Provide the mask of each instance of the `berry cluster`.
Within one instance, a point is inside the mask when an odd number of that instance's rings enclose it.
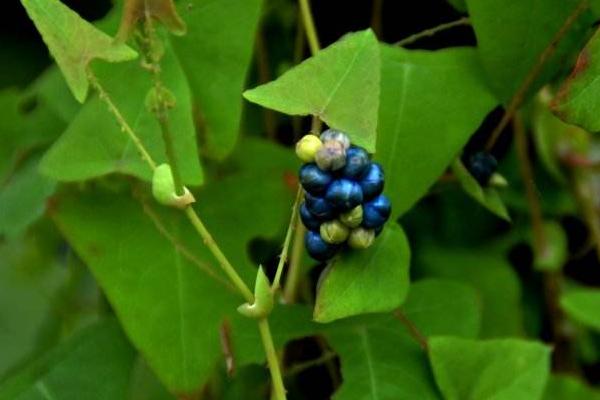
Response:
[[[306,135],[297,144],[296,153],[305,164],[300,168],[299,174],[300,182],[304,190],[305,201],[300,206],[300,217],[307,230],[305,242],[308,253],[316,260],[324,261],[333,257],[346,242],[349,247],[357,249],[367,248],[373,243],[375,236],[380,233],[391,212],[391,204],[388,198],[382,194],[384,183],[384,175],[381,165],[371,161],[366,149],[351,145],[347,136],[343,133],[330,129],[322,133],[320,137],[313,135]]]
[[[492,176],[495,172],[498,166],[498,163],[495,157],[489,153],[485,152],[477,152],[469,158],[468,162],[467,167],[469,171],[479,184],[483,186],[487,186]]]

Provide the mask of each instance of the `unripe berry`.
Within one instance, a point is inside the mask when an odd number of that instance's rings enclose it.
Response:
[[[383,170],[380,164],[372,162],[367,167],[362,176],[360,176],[358,181],[363,193],[364,199],[369,200],[374,198],[379,195],[383,191],[384,183],[384,175]]]
[[[484,186],[488,184],[490,178],[496,170],[498,165],[497,161],[494,156],[489,153],[485,152],[478,152],[470,157],[468,164],[468,169],[471,174],[477,181],[480,185]]]
[[[350,140],[347,135],[342,132],[332,129],[328,129],[320,134],[320,138],[323,143],[331,141],[335,141],[340,143],[343,146],[344,150],[348,149],[350,146]]]
[[[346,153],[342,144],[337,141],[326,141],[316,154],[315,161],[319,168],[325,171],[333,171],[338,170],[344,167],[346,160]]]
[[[384,195],[379,195],[379,196],[363,205],[363,219],[362,226],[366,228],[370,228],[374,229],[382,226],[388,219],[391,213],[391,204],[389,199]]]
[[[300,168],[299,175],[300,182],[303,188],[308,192],[314,195],[321,195],[325,193],[329,185],[333,180],[332,175],[327,172],[322,170],[313,163],[305,164]]]
[[[297,155],[302,161],[307,162],[314,162],[316,154],[321,148],[323,144],[317,135],[308,134],[303,137],[297,142],[295,150]]]
[[[322,223],[320,227],[320,235],[325,242],[332,244],[340,244],[344,242],[348,237],[350,232],[348,228],[338,220],[335,220]]]
[[[362,175],[366,170],[370,163],[369,155],[362,147],[351,146],[346,152],[346,163],[342,171],[342,172],[345,177],[354,178]]]
[[[355,228],[359,226],[362,222],[363,216],[363,210],[361,205],[358,205],[351,210],[345,213],[342,213],[339,218],[342,223],[351,228]]]
[[[351,180],[342,178],[334,181],[330,184],[325,195],[325,199],[338,210],[343,211],[348,211],[361,204],[363,200],[363,194],[359,184]]]
[[[308,230],[317,231],[319,230],[322,221],[320,220],[308,210],[305,202],[303,202],[300,207],[299,212],[300,217],[303,224]]]
[[[348,244],[351,248],[358,249],[365,249],[371,246],[374,241],[375,233],[373,229],[367,229],[359,227],[360,228],[353,229],[350,234],[348,240]]]
[[[324,198],[312,195],[306,192],[305,195],[305,200],[306,208],[317,218],[326,220],[334,218],[335,212],[334,208],[331,203]]]
[[[308,252],[311,257],[319,261],[325,261],[329,259],[334,256],[339,249],[339,245],[330,244],[324,241],[321,237],[319,233],[311,231],[307,231],[305,235],[305,245]]]

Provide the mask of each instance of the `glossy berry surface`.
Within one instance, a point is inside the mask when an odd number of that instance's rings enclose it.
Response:
[[[362,227],[369,228],[375,229],[381,227],[388,219],[391,213],[391,201],[384,195],[379,195],[379,196],[363,205],[363,218]]]
[[[484,186],[488,184],[490,178],[496,171],[498,164],[496,158],[492,155],[486,152],[478,152],[473,155],[469,158],[468,169],[471,174],[477,181],[480,185]]]
[[[310,212],[307,207],[305,201],[300,205],[299,212],[300,218],[304,226],[309,230],[315,231],[319,231],[322,221],[317,217]]]
[[[305,235],[305,245],[308,252],[311,257],[317,260],[321,261],[325,261],[333,257],[339,249],[338,245],[329,244],[323,240],[318,232],[308,231]]]
[[[322,170],[314,163],[310,163],[302,166],[299,172],[300,183],[305,190],[311,194],[316,195],[321,195],[325,193],[328,187],[333,180],[333,178],[330,173]]]
[[[335,210],[331,203],[322,197],[310,195],[309,193],[305,193],[305,200],[306,208],[316,217],[320,219],[333,219],[335,215]]]
[[[326,141],[315,155],[315,161],[320,169],[327,171],[333,171],[338,170],[344,167],[346,162],[346,151],[341,143],[334,141]]]
[[[368,153],[362,148],[354,146],[351,146],[346,152],[346,162],[344,167],[342,173],[345,177],[354,178],[362,175],[366,170],[369,167],[370,161]]]
[[[339,131],[337,131],[332,129],[328,129],[320,134],[320,139],[323,143],[332,141],[340,143],[344,149],[348,149],[350,146],[350,141],[347,135]]]
[[[361,177],[359,178],[358,182],[361,188],[365,200],[369,200],[374,198],[379,195],[383,191],[384,185],[384,175],[383,170],[380,164],[376,163],[371,163],[367,168]]]
[[[363,200],[363,194],[361,188],[358,183],[348,179],[343,178],[334,181],[330,184],[324,198],[335,208],[340,211],[348,211],[361,204]]]

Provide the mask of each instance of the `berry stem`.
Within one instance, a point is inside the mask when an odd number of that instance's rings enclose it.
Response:
[[[274,389],[273,398],[276,400],[286,400],[286,391],[284,385],[278,358],[270,330],[268,319],[264,318],[258,321],[258,325],[261,338],[267,358],[268,365],[272,381],[273,391]]]
[[[296,297],[301,274],[302,265],[301,265],[304,243],[304,235],[306,231],[305,227],[299,223],[295,232],[290,261],[290,265],[285,285],[284,287],[283,298],[287,304],[291,304],[295,302]]]
[[[395,45],[401,47],[412,44],[426,37],[430,37],[435,35],[441,32],[455,27],[462,26],[466,26],[470,25],[470,21],[468,17],[463,17],[457,20],[445,23],[439,25],[422,31],[409,36],[395,43]]]
[[[280,289],[280,285],[283,269],[288,259],[289,247],[292,237],[292,232],[297,229],[298,223],[298,210],[299,204],[303,196],[303,192],[300,186],[297,191],[296,198],[292,207],[292,213],[290,218],[290,222],[287,230],[282,249],[274,280],[272,286],[272,292],[274,293]]]

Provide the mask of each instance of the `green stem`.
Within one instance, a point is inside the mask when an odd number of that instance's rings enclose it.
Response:
[[[190,205],[184,211],[186,215],[196,230],[203,240],[206,246],[217,260],[221,268],[240,293],[251,305],[254,301],[254,296],[252,292],[245,283],[219,247],[195,211]]]
[[[157,165],[146,149],[142,142],[132,129],[120,112],[91,69],[87,69],[88,80],[93,89],[98,93],[100,100],[104,102],[108,107],[109,112],[114,116],[120,126],[122,131],[125,132],[132,141],[140,154],[143,160],[147,163],[151,170],[156,169]]]
[[[287,261],[290,243],[292,238],[292,232],[297,228],[298,214],[298,207],[300,202],[303,197],[303,192],[301,187],[298,187],[297,193],[292,209],[292,215],[291,213],[290,222],[286,234],[275,276],[272,286],[272,291],[275,292],[280,289],[280,283],[282,275],[283,269]]]
[[[464,17],[457,20],[446,23],[441,24],[432,28],[428,29],[422,31],[409,36],[395,43],[396,46],[405,46],[416,42],[426,37],[430,37],[435,35],[441,32],[455,27],[462,26],[470,25],[470,21],[468,17]]]
[[[287,304],[291,304],[295,302],[296,297],[301,274],[302,265],[301,264],[303,251],[305,228],[302,224],[299,224],[295,232],[290,260],[290,264],[284,288],[283,298]]]
[[[310,49],[312,54],[315,55],[320,49],[320,45],[311,11],[309,0],[299,0],[300,7],[303,20],[304,24],[304,29],[306,33]]]
[[[273,342],[267,318],[265,318],[258,321],[258,326],[264,349],[266,354],[274,391],[274,400],[286,400],[286,393],[280,368],[277,354]]]
[[[165,146],[165,150],[168,161],[171,168],[175,189],[177,195],[184,195],[184,186],[182,180],[175,153],[173,136],[170,127],[168,116],[166,110],[162,109],[155,114],[161,128],[163,141]]]

